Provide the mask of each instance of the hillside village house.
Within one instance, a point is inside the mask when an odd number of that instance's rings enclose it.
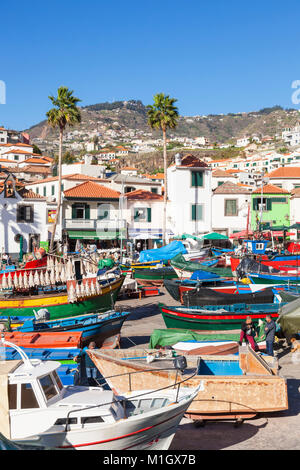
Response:
[[[8,134],[6,129],[2,127],[0,127],[0,144],[6,144],[7,142]]]
[[[247,228],[247,223],[248,213],[250,217],[251,188],[229,182],[226,182],[219,186],[213,191],[212,202],[212,230],[228,235]]]
[[[280,188],[288,190],[289,192],[296,188],[300,188],[300,167],[293,167],[281,167],[265,175],[269,178],[271,183]]]
[[[178,154],[175,155],[175,163],[169,166],[167,170],[168,186],[167,190],[168,200],[168,220],[167,225],[178,237],[184,233],[189,233],[195,235],[211,232],[212,222],[211,216],[212,212],[212,199],[211,170],[208,165],[194,156],[189,154],[182,157]]]
[[[6,179],[1,183],[0,190],[0,199],[1,221],[2,227],[0,231],[0,248],[2,253],[8,253],[14,258],[18,258],[21,250],[24,253],[33,251],[34,242],[39,246],[42,242],[47,243],[50,238],[53,225],[54,217],[56,213],[56,204],[49,204],[45,198],[19,185],[15,178],[9,174]],[[58,232],[61,230],[58,225]]]
[[[162,181],[153,180],[136,176],[127,175],[121,174],[116,174],[111,177],[111,188],[116,190],[121,193],[125,193],[137,190],[139,189],[152,192],[158,194],[162,194]]]
[[[218,169],[212,172],[212,190],[214,190],[219,186],[223,184],[228,182],[235,183],[237,182],[237,178],[235,174],[231,174],[226,172],[227,171],[220,169]]]
[[[271,184],[268,184],[263,187],[263,192],[261,198],[261,189],[259,188],[252,193],[251,212],[251,227],[253,231],[259,229],[260,217],[262,213],[261,228],[266,229],[276,226],[290,226],[290,191],[278,187]]]
[[[295,127],[291,128],[285,128],[282,133],[282,138],[284,141],[286,143],[291,146],[299,145],[300,143],[300,125],[296,125]]]
[[[53,201],[56,201],[58,196],[58,189],[59,185],[58,180],[58,176],[54,176],[43,179],[38,179],[30,183],[26,183],[26,188],[31,189],[36,193],[48,198]],[[98,178],[87,175],[74,173],[75,174],[66,175],[62,176],[62,191],[67,190],[83,182],[89,181],[93,181],[103,184],[101,185],[109,186],[111,180]]]

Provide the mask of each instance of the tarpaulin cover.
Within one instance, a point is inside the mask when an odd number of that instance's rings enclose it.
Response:
[[[193,280],[208,280],[213,279],[215,280],[220,278],[220,276],[214,273],[200,270],[198,271],[194,271],[192,274],[190,279]]]
[[[154,349],[158,347],[170,346],[180,341],[189,341],[193,340],[200,341],[205,341],[228,340],[239,341],[240,337],[240,333],[233,333],[225,334],[227,333],[213,334],[203,334],[197,333],[193,330],[181,329],[155,329],[152,334],[150,338],[149,348]],[[264,332],[264,321],[258,329],[258,337],[256,341],[264,341],[265,337]]]
[[[177,254],[181,253],[185,254],[188,252],[181,241],[175,240],[169,244],[157,249],[144,250],[140,252],[139,262],[153,261],[156,260],[158,261],[169,260],[176,256]]]
[[[286,337],[289,337],[300,332],[300,298],[299,298],[283,306],[279,310],[279,317],[277,321],[280,325],[283,332]]]
[[[247,275],[249,273],[268,273],[268,274],[281,272],[279,270],[270,266],[258,263],[257,261],[252,258],[246,256],[246,257],[243,258],[239,264],[236,269],[236,273],[239,279],[241,279]]]
[[[207,272],[212,272],[221,276],[228,277],[232,276],[232,273],[231,268],[206,267],[197,262],[186,261],[182,255],[183,254],[179,254],[172,258],[170,262],[172,266],[192,273],[199,270]]]

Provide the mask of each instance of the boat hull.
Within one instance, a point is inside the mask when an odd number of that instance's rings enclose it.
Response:
[[[257,324],[259,320],[264,320],[267,314],[270,314],[274,319],[279,317],[277,312],[258,312],[254,313],[250,311],[246,311],[238,313],[219,313],[214,312],[202,314],[198,313],[189,313],[186,311],[181,311],[171,308],[173,307],[160,306],[161,313],[164,321],[167,328],[171,328],[193,330],[210,330],[214,331],[240,329],[241,323],[246,320],[247,316],[251,316],[254,323]]]
[[[246,355],[240,352],[240,356],[208,356],[202,359],[204,367],[198,366],[198,356],[186,356],[188,371],[194,367],[198,367],[198,374],[186,382],[190,388],[201,385],[200,390],[188,409],[185,415],[199,420],[204,415],[208,418],[224,418],[224,415],[235,416],[253,417],[260,412],[270,412],[288,409],[287,386],[285,379],[277,375],[276,371],[272,369],[252,351],[247,350]],[[148,383],[154,383],[156,387],[164,387],[170,385],[176,376],[176,370],[159,370],[159,362],[148,363],[134,360],[135,356],[140,357],[145,355],[145,350],[134,349],[127,351],[116,351],[105,353],[94,351],[90,354],[92,359],[102,375],[107,378],[107,382],[119,393],[124,393],[131,387],[146,388]],[[206,370],[205,365],[209,361],[214,362],[222,367],[224,363],[232,363],[236,368],[240,368],[241,375],[226,374],[215,375],[201,372]],[[128,374],[132,376],[128,381]],[[179,380],[184,377],[183,373]]]
[[[34,310],[45,308],[50,312],[50,319],[66,318],[72,316],[82,315],[86,313],[99,312],[103,312],[114,308],[114,304],[124,281],[124,276],[112,282],[106,287],[102,287],[102,294],[84,297],[76,302],[69,303],[67,293],[59,294],[30,296],[11,299],[0,299],[0,309],[2,316],[19,316],[30,317],[34,316]]]
[[[40,444],[52,449],[83,450],[167,450],[171,443],[180,422],[196,393],[191,393],[189,398],[162,408],[158,411],[135,416],[128,419],[122,419],[101,428],[96,425],[86,429],[71,430],[67,432],[56,432],[49,433],[45,432],[38,435]],[[36,436],[28,436],[28,440],[32,439]],[[138,395],[138,392],[133,392],[132,396]],[[26,438],[21,441],[26,442]]]

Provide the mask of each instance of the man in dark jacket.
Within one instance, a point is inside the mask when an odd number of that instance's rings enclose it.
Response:
[[[273,351],[273,346],[275,337],[276,327],[275,323],[270,315],[266,315],[266,324],[264,330],[265,330],[266,340],[266,353],[271,356],[275,355],[274,354]]]
[[[90,342],[88,347],[84,347],[78,355],[79,356],[73,357],[76,362],[79,358],[83,360],[83,363],[80,364],[80,369],[81,373],[80,382],[81,385],[96,386],[98,385],[96,380],[99,376],[98,370],[92,360],[87,353],[88,350],[92,350],[96,348],[96,342]]]

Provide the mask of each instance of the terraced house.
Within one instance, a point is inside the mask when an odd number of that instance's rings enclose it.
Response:
[[[251,226],[252,230],[262,229],[267,229],[271,227],[288,226],[290,225],[290,192],[287,190],[271,184],[268,184],[263,187],[263,192],[260,187],[252,193],[251,210]]]
[[[211,169],[207,164],[191,154],[182,157],[178,154],[175,158],[175,163],[169,166],[167,171],[168,179],[168,205],[167,214],[168,212],[167,225],[176,235],[180,235],[186,232],[194,235],[203,234],[211,231],[212,223],[211,215],[212,213],[212,186]]]

